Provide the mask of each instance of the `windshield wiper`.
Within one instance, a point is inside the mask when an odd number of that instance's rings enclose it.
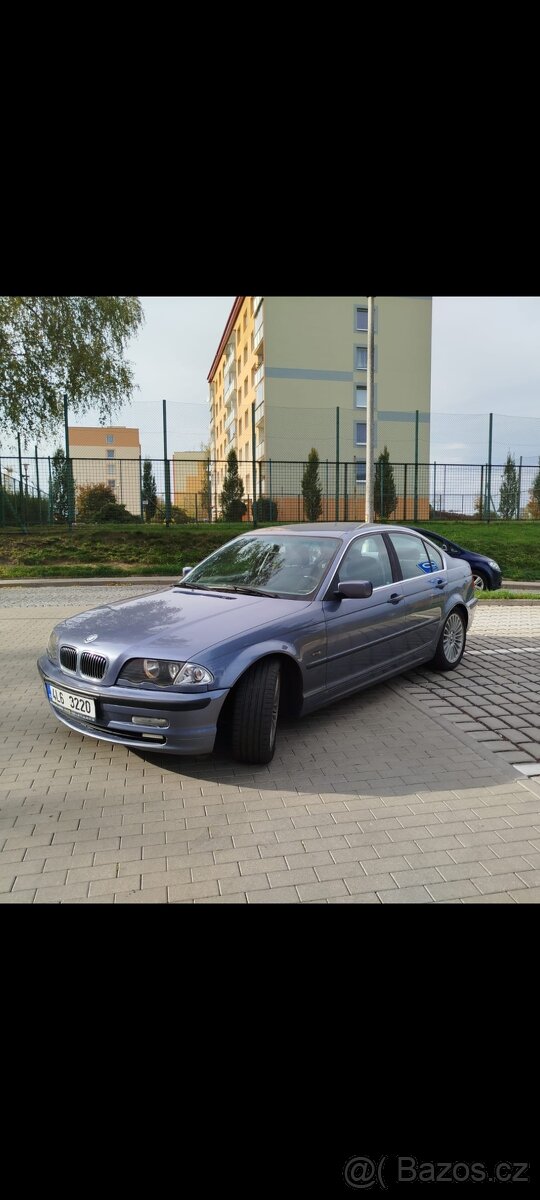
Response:
[[[214,590],[231,592],[248,595],[273,598],[280,598],[279,593],[270,592],[242,586],[234,585],[230,585],[226,587],[216,587]]]

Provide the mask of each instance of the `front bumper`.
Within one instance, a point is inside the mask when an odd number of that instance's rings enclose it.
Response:
[[[91,697],[96,706],[96,721],[90,721],[66,712],[50,702],[45,688],[46,698],[55,717],[69,728],[81,734],[134,748],[177,754],[204,754],[212,752],[217,732],[217,722],[228,692],[227,688],[197,693],[152,692],[135,688],[124,688],[116,685],[106,688],[65,674],[44,655],[36,662],[42,680],[79,695]],[[150,725],[133,725],[132,716],[162,719],[168,723],[160,729]]]

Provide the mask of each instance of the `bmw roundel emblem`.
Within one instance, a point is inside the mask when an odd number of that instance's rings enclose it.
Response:
[[[97,640],[98,636],[97,634],[93,634],[84,639],[85,643],[85,644],[93,642]]]

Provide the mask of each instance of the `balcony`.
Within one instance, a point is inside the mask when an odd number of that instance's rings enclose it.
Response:
[[[265,444],[262,440],[256,447],[256,460],[259,461],[264,458],[264,452]]]
[[[253,384],[255,388],[263,381],[264,375],[264,363],[262,363],[255,372],[254,377]]]
[[[224,426],[224,430],[227,431],[236,420],[236,411],[232,407],[230,412],[227,416],[225,420]]]
[[[235,346],[234,341],[231,340],[228,345],[226,349],[225,358],[225,363],[224,368],[225,372],[229,369],[234,362],[235,358]]]
[[[262,296],[255,296],[253,299],[254,303],[253,310],[253,314],[255,315],[260,307],[262,302],[263,298]]]
[[[255,424],[260,425],[264,420],[264,399],[255,407]]]
[[[236,420],[234,417],[225,427],[227,431],[227,441],[229,445],[235,440],[236,434]]]
[[[231,371],[228,376],[225,377],[224,382],[224,400],[227,404],[236,391],[236,373]]]
[[[255,328],[254,334],[253,351],[256,352],[262,353],[262,346],[264,339],[264,326],[262,320],[256,330]]]

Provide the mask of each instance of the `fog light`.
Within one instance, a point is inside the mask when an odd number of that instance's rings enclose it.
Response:
[[[168,722],[166,719],[142,717],[132,716],[132,723],[138,726],[153,727],[164,728],[168,726]]]

